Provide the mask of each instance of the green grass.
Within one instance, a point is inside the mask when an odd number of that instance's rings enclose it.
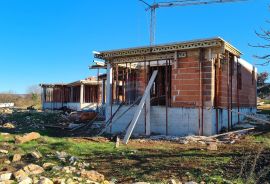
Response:
[[[263,100],[264,104],[270,104],[270,100]]]
[[[101,154],[107,154],[116,153],[120,152],[127,151],[127,149],[115,149],[114,147],[114,143],[108,142],[108,143],[84,142],[77,142],[70,139],[60,138],[55,138],[43,136],[40,140],[36,141],[32,141],[19,145],[19,147],[23,149],[26,152],[30,150],[39,150],[42,154],[47,154],[58,151],[64,151],[72,155],[83,158],[86,155],[103,153]]]
[[[180,150],[168,147],[164,150],[164,146],[150,147],[138,149],[122,146],[116,150],[114,143],[112,142],[77,141],[69,138],[58,138],[42,136],[42,138],[22,144],[18,145],[18,149],[14,152],[19,152],[25,155],[30,153],[35,150],[40,151],[44,157],[43,158],[42,162],[52,162],[61,165],[66,164],[61,162],[54,156],[56,151],[63,151],[82,160],[90,163],[90,168],[104,173],[110,179],[115,178],[125,183],[131,180],[134,181],[149,181],[156,183],[166,180],[172,178],[179,178],[179,176],[183,176],[185,180],[203,181],[210,183],[224,183],[223,179],[225,176],[222,169],[228,164],[230,163],[233,157],[229,155],[224,156],[217,153],[210,153],[204,150]],[[0,142],[7,140],[2,136],[0,136]],[[12,138],[8,137],[9,142],[10,140],[12,143]]]
[[[162,172],[171,170],[171,177],[179,175],[185,175],[186,171],[190,173],[187,177],[193,180],[201,180],[214,181],[217,183],[219,177],[212,177],[212,175],[222,177],[222,172],[220,167],[228,164],[231,160],[231,156],[226,156],[212,155],[203,150],[188,150],[180,152],[171,148],[163,149],[162,145],[157,147],[158,152],[153,152],[154,147],[150,148],[136,150],[136,149],[123,146],[117,149],[115,147],[113,142],[104,142],[100,143],[91,141],[85,141],[79,142],[71,139],[63,138],[56,138],[44,136],[41,139],[18,145],[23,154],[28,154],[35,150],[39,151],[44,155],[51,155],[58,151],[63,151],[82,160],[90,161],[92,170],[93,169],[102,171],[105,168],[109,170],[113,170],[115,172],[109,177],[113,178],[113,177],[117,178],[121,175],[122,178],[129,178],[133,180],[159,182],[158,177],[162,177]],[[215,167],[214,172],[209,174],[207,177],[202,177],[208,170],[204,168],[212,168]],[[53,157],[46,157],[44,161],[57,162],[57,159]],[[196,164],[198,168],[190,167],[185,167],[179,170],[183,165]],[[158,176],[151,176],[157,174],[158,172]],[[99,165],[103,163],[105,165]]]

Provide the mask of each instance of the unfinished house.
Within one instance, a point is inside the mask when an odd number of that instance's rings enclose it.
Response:
[[[42,110],[48,109],[53,110],[66,108],[74,110],[81,110],[86,109],[96,110],[101,103],[101,81],[94,77],[90,77],[83,80],[81,80],[66,84],[39,84],[42,88]]]
[[[210,135],[218,133],[223,129],[230,129],[244,118],[240,113],[252,113],[256,111],[256,68],[241,58],[241,52],[224,40],[220,38],[213,38],[211,39],[197,40],[153,46],[123,49],[119,50],[105,51],[95,54],[95,57],[105,61],[107,68],[106,93],[106,117],[108,125],[106,131],[110,133],[119,133],[124,132],[143,135],[158,134],[183,136],[191,134],[196,135]]]

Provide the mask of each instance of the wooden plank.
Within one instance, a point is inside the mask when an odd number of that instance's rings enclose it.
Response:
[[[127,144],[132,133],[138,120],[141,113],[147,97],[150,95],[150,90],[154,82],[158,72],[159,71],[155,70],[152,75],[148,84],[146,88],[142,98],[137,108],[133,118],[128,128],[125,136],[123,142],[125,144]]]
[[[240,130],[233,131],[224,133],[211,136],[207,137],[210,138],[215,138],[228,135],[233,134],[245,132],[253,130],[255,130],[255,128],[253,127],[249,128],[248,128]]]

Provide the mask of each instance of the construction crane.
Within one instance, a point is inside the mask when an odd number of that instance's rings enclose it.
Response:
[[[146,11],[151,11],[150,24],[150,45],[153,45],[155,42],[156,23],[156,9],[161,8],[169,7],[182,6],[204,5],[215,4],[224,3],[235,2],[244,1],[248,1],[246,0],[178,0],[167,2],[160,2],[156,3],[154,0],[154,3],[150,4],[143,0],[139,0],[147,6]]]

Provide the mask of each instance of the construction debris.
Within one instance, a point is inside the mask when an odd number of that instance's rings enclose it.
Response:
[[[16,127],[11,123],[6,123],[2,126],[3,128],[12,129]]]
[[[77,121],[90,121],[96,117],[97,115],[97,113],[95,112],[86,112],[80,111],[78,112],[74,112],[70,113],[70,120]]]
[[[254,127],[250,128],[241,130],[234,131],[221,134],[219,134],[212,136],[198,136],[192,135],[184,137],[171,136],[161,135],[151,136],[147,139],[139,139],[138,141],[142,142],[151,141],[169,141],[176,142],[182,144],[199,143],[204,145],[208,145],[208,148],[206,149],[213,150],[217,150],[217,143],[232,144],[241,139],[241,137],[249,132],[249,131],[254,130]]]
[[[36,132],[33,132],[26,134],[22,136],[15,136],[15,143],[21,144],[24,143],[40,138],[40,134]]]

